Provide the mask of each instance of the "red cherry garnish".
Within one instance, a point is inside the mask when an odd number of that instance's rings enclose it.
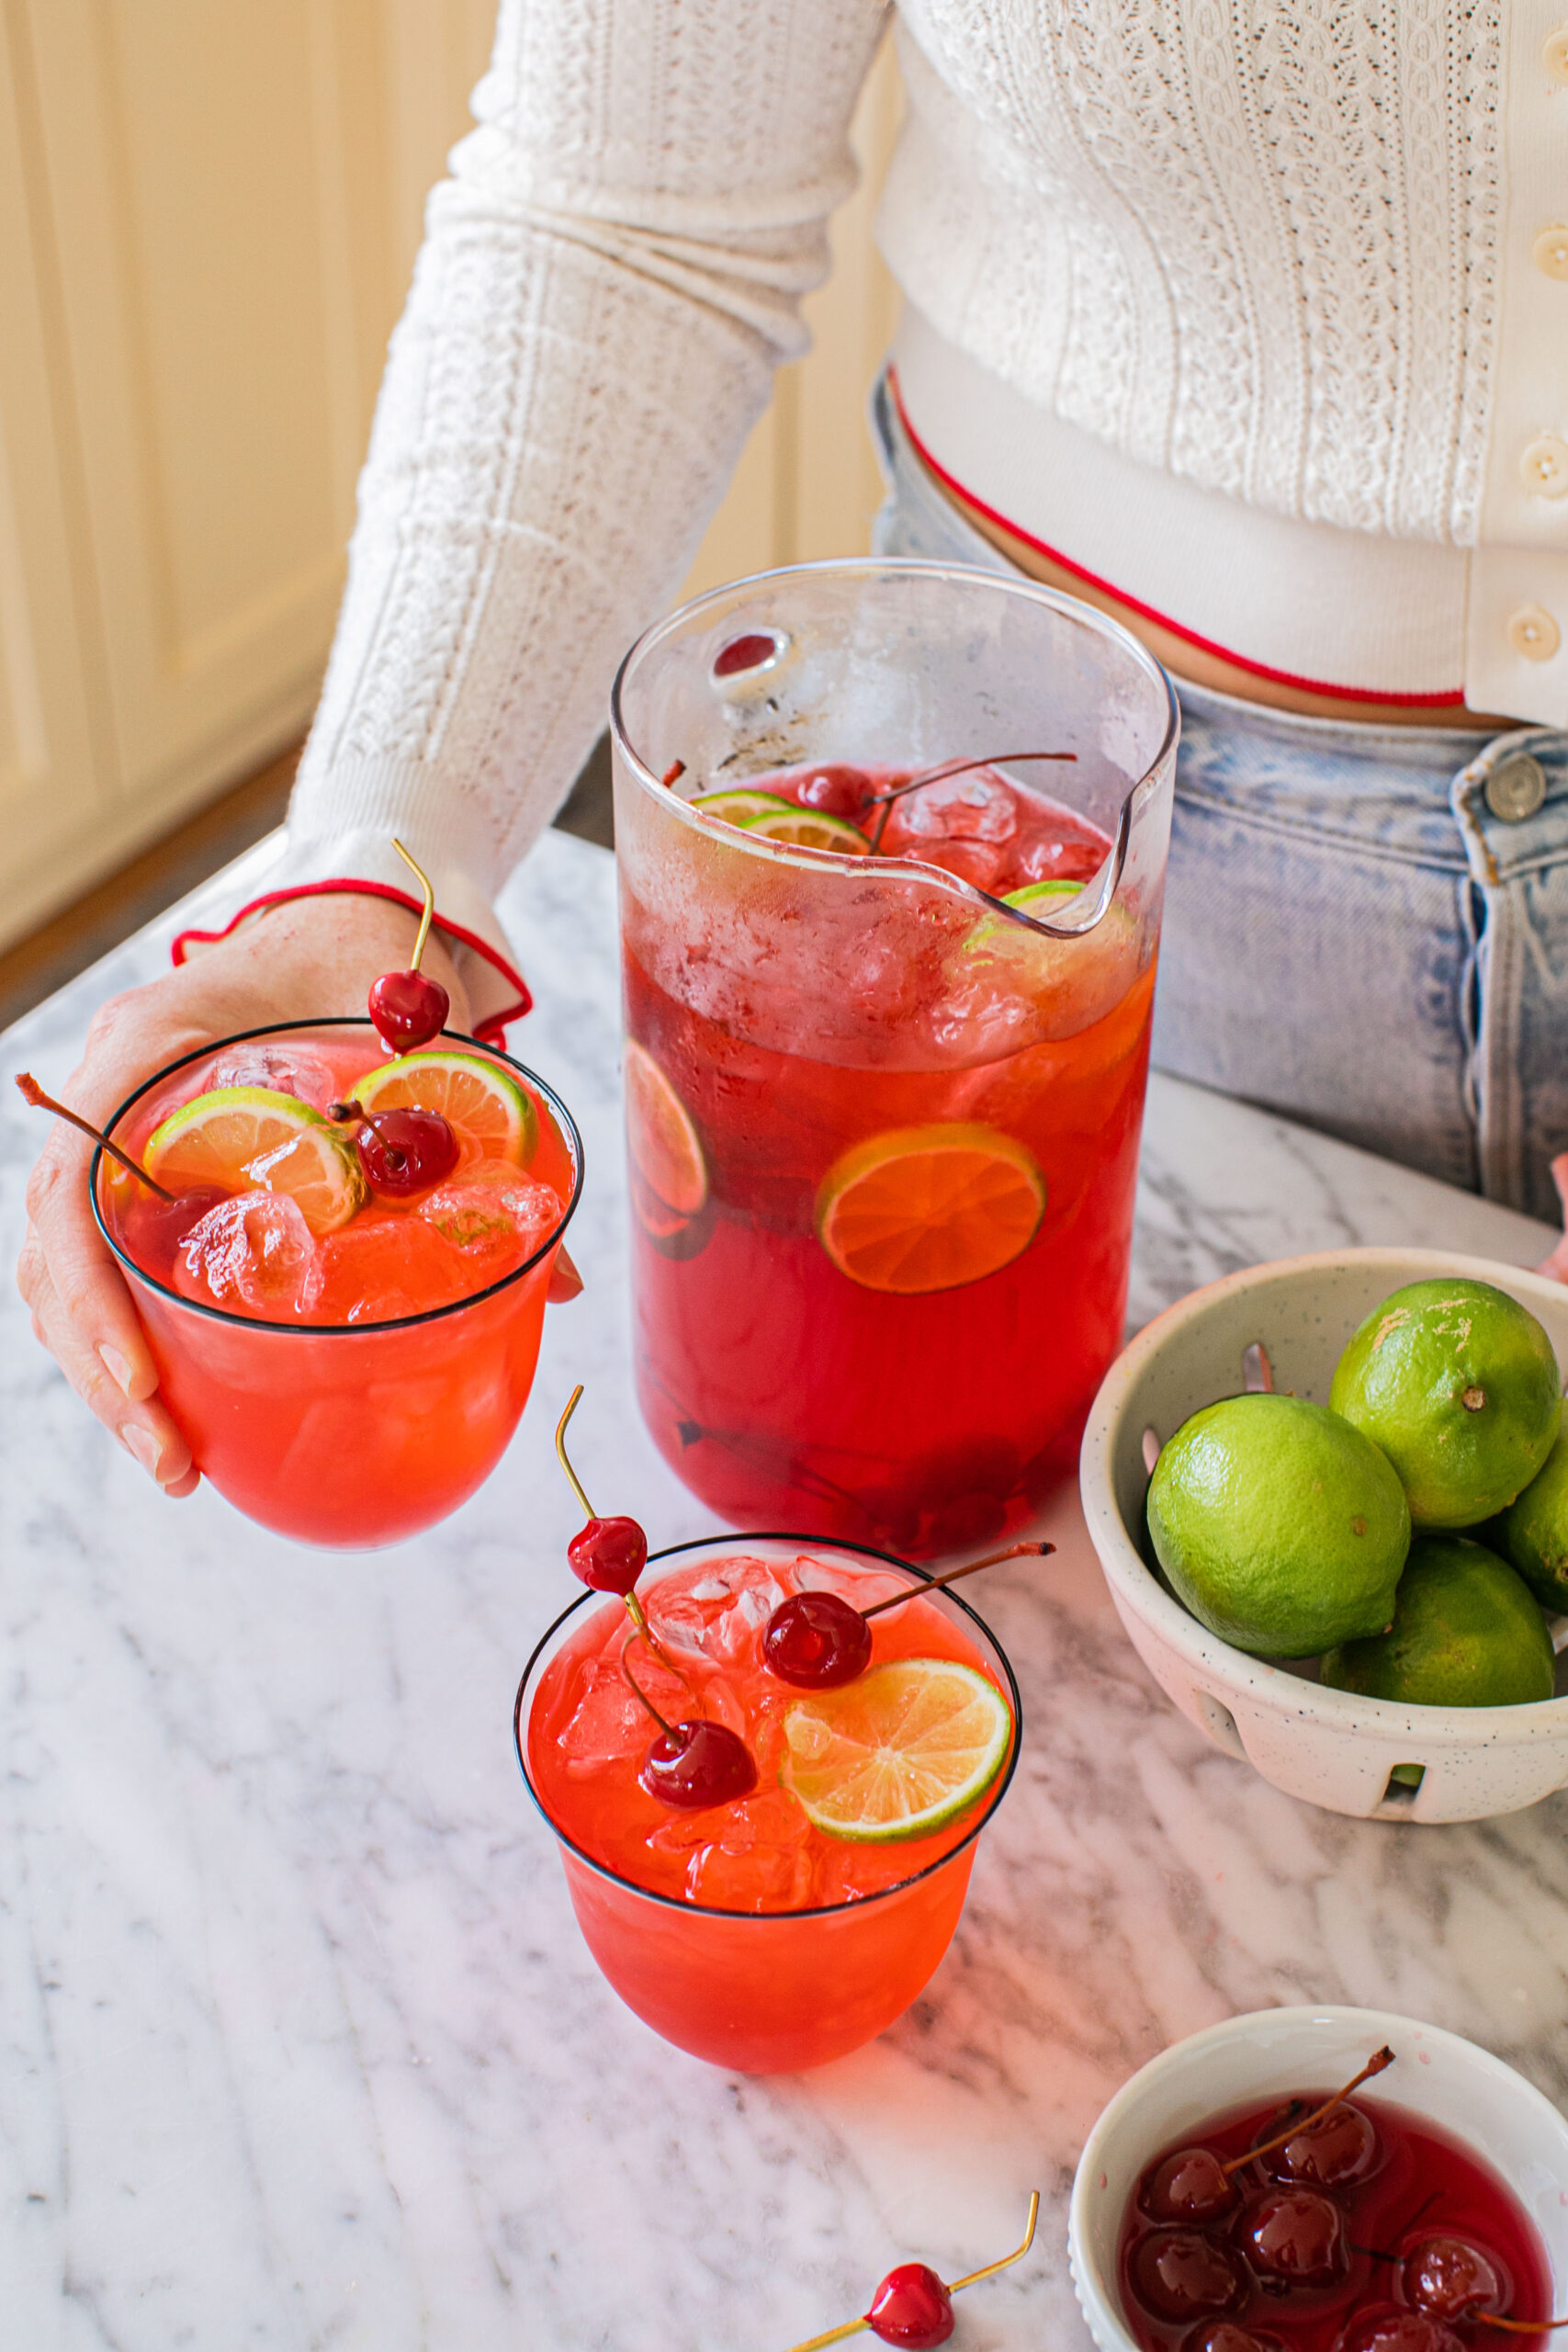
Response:
[[[732,1802],[749,1794],[757,1785],[756,1767],[743,1742],[722,1724],[699,1718],[665,1726],[649,1747],[637,1777],[646,1793],[675,1808],[694,1810]]]
[[[128,1237],[134,1240],[135,1254],[147,1261],[150,1271],[172,1270],[175,1254],[187,1236],[208,1213],[231,1196],[218,1187],[197,1186],[178,1194],[172,1200],[155,1198],[138,1204],[133,1217],[128,1221]]]
[[[568,1545],[568,1557],[574,1573],[591,1589],[616,1593],[624,1598],[632,1591],[648,1560],[647,1536],[637,1521],[625,1515],[604,1519],[592,1516]]]
[[[1129,2267],[1130,2282],[1140,2301],[1155,2316],[1172,2321],[1193,2320],[1235,2309],[1245,2299],[1248,2286],[1240,2262],[1225,2245],[1194,2229],[1154,2229],[1135,2246]]]
[[[1222,2319],[1196,2328],[1183,2342],[1180,2352],[1286,2352],[1282,2340],[1268,2331],[1258,2331],[1234,2321]]]
[[[381,975],[371,986],[367,1001],[370,1017],[384,1044],[396,1055],[423,1045],[442,1032],[451,1006],[446,989],[419,970],[434,914],[434,885],[396,836],[391,844],[419,881],[424,898],[409,969]]]
[[[816,770],[797,787],[797,797],[801,804],[843,819],[854,820],[871,805],[871,786],[863,770],[841,764],[833,764]]]
[[[781,650],[780,640],[770,633],[754,632],[729,640],[720,650],[711,666],[715,678],[727,678],[742,674],[771,662]]]
[[[1163,2222],[1205,2222],[1230,2211],[1239,2201],[1239,2191],[1216,2155],[1204,2147],[1181,2149],[1162,2160],[1140,2185],[1138,2202],[1148,2218]]]
[[[372,984],[368,997],[368,1013],[378,1034],[390,1050],[397,1054],[423,1046],[441,1033],[450,1011],[449,994],[441,984],[414,968],[384,974]]]
[[[836,1594],[826,1590],[810,1590],[791,1595],[773,1611],[764,1630],[761,1645],[764,1664],[777,1678],[802,1688],[833,1687],[852,1680],[865,1668],[872,1653],[872,1634],[863,1613]]]
[[[1267,2291],[1290,2287],[1322,2288],[1335,2283],[1346,2267],[1345,2232],[1340,2210],[1331,2198],[1305,2187],[1288,2187],[1269,2191],[1247,2206],[1238,2234],[1247,2257]]]
[[[339,1123],[359,1120],[355,1147],[366,1180],[375,1193],[389,1199],[407,1199],[444,1181],[457,1167],[461,1153],[454,1129],[441,1114],[412,1105],[367,1114],[356,1101],[330,1104],[328,1115]]]
[[[869,2329],[887,2343],[917,2352],[925,2352],[946,2342],[954,2331],[954,2316],[949,2290],[934,2271],[921,2263],[908,2263],[893,2268],[879,2284],[864,2319]]]
[[[1380,2151],[1375,2127],[1362,2109],[1342,2103],[1295,2128],[1268,2160],[1267,2170],[1275,2179],[1299,2181],[1324,2188],[1365,2177],[1375,2166]]]
[[[995,2275],[1022,2258],[1032,2247],[1039,2209],[1039,2191],[1032,2193],[1025,2233],[1021,2244],[1007,2256],[947,2284],[928,2266],[919,2263],[901,2264],[887,2274],[877,2288],[869,2310],[859,2321],[851,2322],[795,2347],[795,2352],[814,2352],[866,2326],[886,2342],[915,2351],[946,2343],[954,2329],[952,2297],[962,2290]]]
[[[1498,2260],[1474,2243],[1451,2236],[1434,2236],[1414,2248],[1402,2264],[1401,2279],[1406,2300],[1418,2310],[1445,2321],[1458,2321],[1482,2313],[1500,2313],[1511,2300],[1511,2289]]]
[[[1009,1557],[1049,1555],[1055,1547],[1046,1541],[1019,1542],[931,1580],[916,1583],[862,1611],[831,1591],[815,1589],[792,1595],[776,1606],[764,1627],[761,1646],[764,1666],[779,1678],[799,1688],[835,1688],[855,1679],[871,1659],[870,1619],[922,1594],[929,1594]]]

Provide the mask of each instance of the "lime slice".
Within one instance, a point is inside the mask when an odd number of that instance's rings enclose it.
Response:
[[[979,1124],[951,1123],[885,1131],[851,1148],[828,1171],[818,1194],[818,1234],[823,1247],[841,1272],[866,1288],[906,1295],[950,1289],[980,1280],[1009,1263],[1032,1243],[1046,1208],[1046,1182],[1031,1151],[1011,1136]]]
[[[1088,887],[1087,882],[1079,880],[1050,879],[1026,886],[1017,890],[1004,894],[1002,903],[1030,914],[1049,914],[1049,909],[1042,902],[1076,898]]]
[[[163,1122],[149,1139],[144,1157],[149,1174],[176,1192],[208,1184],[236,1193],[257,1187],[294,1198],[312,1233],[319,1237],[345,1226],[365,1199],[366,1190],[356,1156],[347,1136],[315,1109],[294,1097],[261,1088],[222,1088],[194,1098]]]
[[[532,1159],[538,1141],[538,1118],[533,1101],[504,1071],[480,1056],[423,1050],[403,1055],[376,1068],[355,1081],[351,1093],[368,1110],[418,1107],[440,1113],[453,1127],[468,1157],[525,1164]]]
[[[819,811],[785,803],[781,811],[747,820],[742,828],[748,834],[793,846],[831,851],[860,857],[871,854],[871,844],[865,834],[848,820]]]
[[[795,803],[781,795],[758,788],[732,787],[694,797],[689,805],[709,816],[737,826],[744,826],[755,820],[777,815],[782,812],[797,813]]]
[[[977,1670],[950,1659],[916,1657],[892,1661],[873,1668],[850,1685],[792,1706],[784,1717],[785,1756],[781,1777],[815,1826],[836,1838],[864,1842],[897,1842],[926,1836],[957,1818],[992,1784],[1006,1759],[1012,1734],[1011,1711],[995,1685]]]
[[[709,1187],[705,1155],[694,1122],[675,1089],[646,1049],[628,1038],[623,1050],[628,1147],[636,1170],[656,1198],[681,1220],[695,1216],[705,1204]]]

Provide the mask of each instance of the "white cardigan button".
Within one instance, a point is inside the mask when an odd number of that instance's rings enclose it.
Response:
[[[1552,616],[1538,605],[1530,604],[1518,608],[1507,622],[1507,635],[1514,650],[1527,660],[1543,662],[1551,659],[1558,651],[1561,642],[1560,629]]]
[[[1561,85],[1568,85],[1568,26],[1563,26],[1549,34],[1543,45],[1541,55],[1544,66],[1551,78]]]
[[[1539,232],[1533,242],[1532,254],[1537,266],[1547,276],[1559,280],[1568,279],[1568,225],[1554,222]]]
[[[1532,440],[1520,454],[1518,472],[1532,495],[1555,500],[1568,493],[1568,444],[1556,435],[1544,434]]]

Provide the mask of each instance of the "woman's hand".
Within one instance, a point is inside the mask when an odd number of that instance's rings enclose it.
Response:
[[[383,971],[405,967],[413,944],[415,919],[395,902],[367,894],[344,892],[286,901],[165,977],[107,1001],[92,1021],[84,1062],[57,1092],[69,1106],[100,1127],[134,1088],[172,1061],[225,1036],[277,1022],[364,1012],[370,983]],[[185,1496],[200,1482],[187,1446],[158,1396],[156,1371],[126,1284],[92,1217],[87,1178],[93,1147],[85,1136],[57,1119],[28,1189],[28,1229],[18,1266],[18,1283],[38,1336],[57,1358],[74,1389],[168,1495]],[[451,1028],[468,1028],[468,998],[437,933],[432,933],[421,967],[449,991]]]
[[[1568,1152],[1558,1156],[1551,1163],[1551,1171],[1562,1206],[1565,1228],[1564,1236],[1538,1271],[1568,1284]]]

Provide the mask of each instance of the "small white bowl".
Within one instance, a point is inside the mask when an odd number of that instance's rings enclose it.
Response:
[[[1509,1707],[1450,1708],[1402,1705],[1321,1687],[1313,1666],[1274,1665],[1236,1649],[1202,1627],[1150,1571],[1139,1548],[1148,1479],[1141,1441],[1148,1427],[1164,1442],[1196,1409],[1242,1388],[1242,1351],[1255,1340],[1267,1346],[1277,1388],[1326,1404],[1332,1371],[1351,1332],[1391,1291],[1417,1279],[1457,1275],[1491,1283],[1523,1303],[1545,1325],[1562,1365],[1568,1368],[1568,1285],[1491,1261],[1424,1250],[1357,1249],[1269,1262],[1193,1292],[1148,1326],[1111,1365],[1089,1414],[1079,1465],[1086,1521],[1122,1624],[1149,1671],[1176,1704],[1225,1753],[1247,1761],[1280,1791],[1348,1815],[1429,1823],[1488,1817],[1527,1806],[1568,1783],[1568,1697]],[[1418,1788],[1391,1778],[1394,1766],[1424,1767]]]
[[[1368,2090],[1370,2100],[1404,2108],[1445,2128],[1492,2165],[1530,2216],[1547,2252],[1552,2312],[1568,2310],[1568,2120],[1506,2063],[1459,2036],[1393,2013],[1345,2007],[1300,2007],[1244,2014],[1182,2040],[1139,2070],[1102,2111],[1079,2158],[1068,2213],[1069,2267],[1080,2306],[1100,2352],[1139,2352],[1123,2313],[1118,2281],[1117,2250],[1124,2211],[1140,2173],[1158,2151],[1228,2108],[1346,2081],[1384,2042],[1394,2050],[1396,2064]]]

